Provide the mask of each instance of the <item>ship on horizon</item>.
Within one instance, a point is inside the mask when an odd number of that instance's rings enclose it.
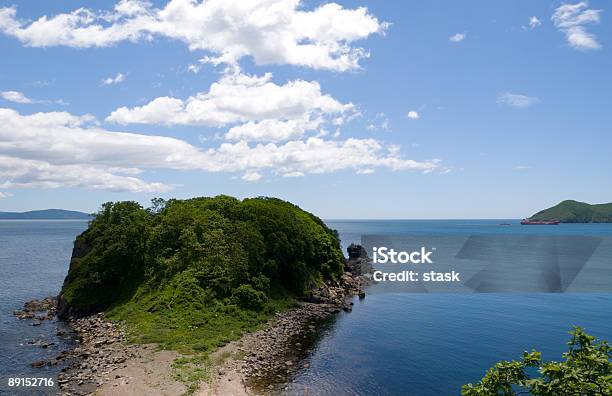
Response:
[[[526,218],[522,220],[520,224],[525,225],[557,225],[561,222],[557,220],[534,220],[527,218]]]

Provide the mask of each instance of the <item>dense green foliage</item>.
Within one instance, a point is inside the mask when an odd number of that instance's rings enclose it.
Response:
[[[77,238],[75,256],[60,297],[77,313],[87,313],[109,309],[111,317],[123,320],[135,330],[136,341],[157,342],[174,349],[209,350],[239,336],[242,331],[252,329],[267,318],[270,313],[292,303],[292,298],[327,279],[339,277],[343,270],[343,257],[336,232],[329,229],[320,219],[287,202],[271,198],[260,198],[239,200],[224,195],[212,198],[197,198],[186,200],[154,200],[152,208],[145,209],[135,202],[105,203],[85,232]]]
[[[570,200],[566,200],[550,208],[541,211],[532,216],[531,219],[536,220],[558,220],[565,223],[603,223],[612,222],[612,203],[604,204],[591,204]]]
[[[542,362],[540,351],[525,352],[521,361],[503,361],[490,368],[482,380],[476,385],[469,384],[462,387],[462,396],[486,396],[497,395],[512,396],[520,394],[526,394],[548,396],[592,395],[612,395],[612,348],[606,341],[598,340],[584,332],[582,328],[576,327],[570,332],[569,351],[563,354],[564,361],[560,362]],[[538,377],[529,376],[529,370],[540,373]]]

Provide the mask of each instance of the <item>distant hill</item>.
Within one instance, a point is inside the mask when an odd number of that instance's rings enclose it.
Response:
[[[57,209],[48,209],[46,210],[39,210],[24,212],[0,212],[0,220],[57,220],[90,219],[92,215],[82,212]]]
[[[550,208],[541,211],[533,215],[530,219],[537,220],[558,220],[564,223],[608,223],[612,222],[612,203],[602,204],[591,204],[570,200],[566,200]]]

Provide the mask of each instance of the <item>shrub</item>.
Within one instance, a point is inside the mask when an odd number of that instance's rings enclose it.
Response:
[[[267,296],[263,292],[255,290],[251,285],[243,284],[233,291],[232,297],[234,302],[238,305],[243,308],[250,309],[258,311],[262,310],[267,301]]]
[[[464,385],[461,393],[465,396],[484,396],[497,395],[512,396],[522,394],[526,394],[546,396],[571,395],[612,395],[612,347],[605,341],[599,340],[588,334],[581,327],[576,327],[570,332],[569,351],[563,354],[564,361],[558,362],[542,362],[541,353],[536,351],[524,352],[522,359],[518,361],[503,361],[490,368],[479,383]],[[531,378],[529,372],[536,368],[539,376]]]

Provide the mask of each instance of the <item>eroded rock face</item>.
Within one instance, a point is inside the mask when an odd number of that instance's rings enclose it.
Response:
[[[70,305],[61,293],[57,298],[57,317],[63,320],[67,320],[71,318],[83,317],[87,315],[87,313],[81,312]]]
[[[67,319],[71,317],[83,317],[92,312],[81,312],[70,305],[63,295],[63,291],[66,284],[66,280],[71,276],[71,274],[78,266],[80,259],[87,255],[91,251],[92,247],[85,237],[82,235],[76,239],[72,252],[68,274],[66,277],[62,291],[57,298],[57,316],[61,319]]]

